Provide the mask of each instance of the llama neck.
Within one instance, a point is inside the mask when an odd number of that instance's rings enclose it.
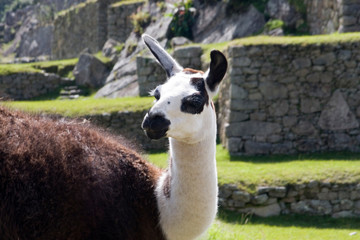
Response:
[[[157,190],[157,197],[160,213],[160,222],[163,230],[168,239],[193,239],[206,230],[210,225],[215,217],[217,209],[217,179],[215,153],[216,145],[214,132],[214,136],[209,137],[202,141],[194,144],[188,144],[169,137],[170,145],[170,155],[171,159],[169,170],[163,174],[158,183]]]

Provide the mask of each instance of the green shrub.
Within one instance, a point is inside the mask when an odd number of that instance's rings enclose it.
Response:
[[[265,24],[264,29],[266,31],[271,31],[275,29],[281,28],[282,30],[284,27],[284,23],[283,21],[278,19],[274,19],[269,21]]]
[[[145,28],[149,25],[151,21],[151,17],[149,13],[141,11],[139,11],[139,12],[135,14],[135,13],[130,16],[132,23],[134,27],[134,31],[137,35],[141,35],[144,31],[144,27]]]
[[[170,30],[167,35],[169,36],[166,36],[170,39],[177,36],[181,36],[185,37],[189,39],[193,39],[192,31],[192,27],[194,23],[195,19],[192,12],[191,13],[191,8],[193,4],[192,0],[186,0],[188,1],[183,1],[179,4],[176,5],[176,6],[178,10],[176,13],[171,15],[173,18],[171,23],[170,24]]]

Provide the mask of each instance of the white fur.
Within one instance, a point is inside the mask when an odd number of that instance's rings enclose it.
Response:
[[[169,136],[171,162],[169,171],[164,173],[158,182],[156,192],[157,200],[160,213],[160,224],[168,240],[193,239],[199,236],[210,226],[216,215],[217,209],[217,198],[218,192],[215,154],[216,148],[216,117],[215,112],[210,103],[205,106],[202,114],[194,114],[184,113],[180,111],[181,99],[197,91],[190,83],[190,78],[202,76],[199,74],[190,74],[178,73],[158,89],[161,94],[160,100],[156,102],[151,111],[161,113],[172,122],[166,136]],[[171,174],[170,193],[170,199],[164,195],[163,185],[167,174]]]

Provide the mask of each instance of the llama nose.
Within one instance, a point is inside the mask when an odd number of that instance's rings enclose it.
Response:
[[[170,121],[168,119],[167,120],[163,114],[154,114],[148,113],[145,117],[142,124],[142,127],[146,134],[150,139],[159,139],[165,136],[167,131],[168,131],[170,125]]]

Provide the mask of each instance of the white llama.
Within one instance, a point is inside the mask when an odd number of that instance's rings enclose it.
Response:
[[[212,51],[210,68],[206,73],[190,69],[184,69],[151,37],[144,34],[143,38],[146,44],[165,70],[169,79],[164,84],[157,87],[153,92],[156,102],[143,121],[143,127],[148,137],[157,139],[165,136],[169,137],[170,149],[170,158],[169,169],[163,173],[160,179],[157,183],[156,194],[158,206],[160,213],[160,225],[168,239],[194,239],[206,230],[210,225],[215,217],[217,210],[217,177],[215,153],[216,149],[216,116],[214,106],[211,100],[216,93],[220,82],[224,76],[227,68],[227,61],[223,54],[218,51]]]

